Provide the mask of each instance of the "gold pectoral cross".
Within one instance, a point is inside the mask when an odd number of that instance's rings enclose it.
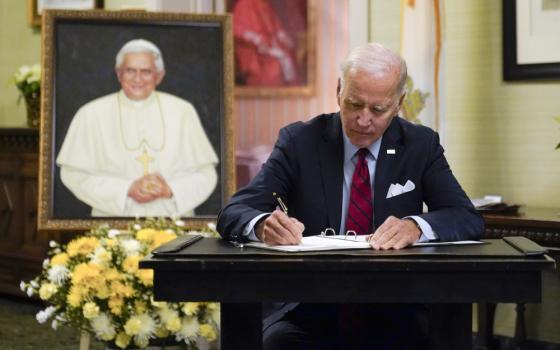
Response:
[[[153,161],[156,158],[150,157],[145,146],[143,149],[142,155],[141,155],[135,159],[142,163],[143,169],[143,175],[147,175],[149,172],[149,162]]]

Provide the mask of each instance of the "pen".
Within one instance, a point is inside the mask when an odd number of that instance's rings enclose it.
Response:
[[[274,196],[283,212],[287,215],[288,215],[288,209],[287,207],[282,200],[277,194],[276,192],[273,192],[273,196]]]
[[[232,243],[235,247],[240,248],[244,248],[244,244],[240,242],[234,241],[230,241],[230,243]]]

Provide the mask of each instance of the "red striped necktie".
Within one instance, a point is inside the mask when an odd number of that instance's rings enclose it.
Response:
[[[370,234],[372,230],[373,212],[371,184],[366,156],[369,154],[369,150],[365,148],[361,148],[358,152],[358,159],[355,168],[352,180],[348,212],[346,223],[346,230],[353,230],[359,235]]]

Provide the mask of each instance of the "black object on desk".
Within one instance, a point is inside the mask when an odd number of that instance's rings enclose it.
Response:
[[[541,298],[541,270],[554,266],[554,261],[545,255],[528,257],[502,240],[486,240],[489,244],[470,246],[421,247],[395,251],[333,251],[301,254],[273,252],[246,247],[239,249],[220,239],[206,238],[176,254],[168,254],[162,257],[153,256],[141,262],[140,267],[154,269],[154,294],[157,300],[180,301],[221,301],[222,349],[261,349],[262,343],[261,302],[277,301],[298,302],[364,302],[387,303],[404,302],[429,304],[433,317],[432,349],[471,350],[472,302],[539,302]]]
[[[177,253],[181,251],[187,247],[195,243],[204,237],[201,235],[192,235],[188,234],[184,235],[178,237],[173,240],[162,245],[152,251],[152,254],[156,255]]]

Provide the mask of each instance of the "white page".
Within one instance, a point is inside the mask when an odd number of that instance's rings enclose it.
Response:
[[[251,242],[244,244],[246,246],[273,250],[285,252],[296,252],[319,251],[329,250],[350,249],[368,249],[372,247],[364,240],[356,240],[332,239],[319,236],[308,236],[302,238],[300,245],[277,245],[273,246],[260,242]]]
[[[341,235],[327,236],[318,236],[308,236],[302,238],[302,242],[298,245],[276,245],[272,246],[261,242],[253,242],[245,243],[244,246],[286,252],[299,252],[320,251],[337,250],[360,249],[371,249],[370,245],[367,241],[369,235],[352,236],[346,237]],[[464,240],[466,241],[442,242],[433,242],[415,243],[410,246],[412,247],[432,246],[463,245],[481,244],[485,243],[480,241]]]

